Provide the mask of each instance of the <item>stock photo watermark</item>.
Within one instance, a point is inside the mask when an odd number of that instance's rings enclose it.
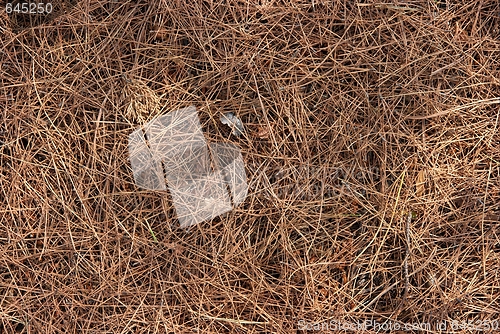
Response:
[[[297,330],[314,332],[319,331],[334,332],[347,331],[356,332],[369,330],[376,331],[390,332],[395,331],[418,331],[429,332],[438,330],[442,332],[451,333],[457,331],[470,330],[480,332],[496,330],[500,329],[500,323],[496,320],[478,320],[474,321],[465,320],[461,321],[457,320],[449,321],[423,322],[406,323],[394,321],[378,321],[374,319],[367,319],[355,321],[350,321],[332,320],[321,322],[312,322],[302,319],[297,322]]]
[[[312,200],[320,198],[328,198],[343,195],[351,195],[360,198],[365,196],[366,188],[366,184],[370,184],[377,183],[380,179],[381,172],[379,168],[375,167],[370,168],[354,168],[348,169],[339,167],[321,166],[309,166],[305,165],[291,166],[284,168],[273,168],[254,166],[248,164],[248,170],[253,171],[253,176],[251,179],[251,187],[263,191],[263,197],[280,199],[293,198],[303,200]]]

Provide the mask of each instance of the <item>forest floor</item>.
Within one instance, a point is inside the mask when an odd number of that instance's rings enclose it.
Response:
[[[150,1],[52,1],[51,14],[0,13],[0,333],[276,333],[327,332],[337,325],[358,327],[356,332],[443,332],[478,332],[471,324],[487,331],[500,322],[500,148],[500,1],[411,0],[389,3],[370,1],[201,1],[154,0]],[[235,210],[187,229],[180,228],[169,192],[143,190],[135,185],[127,149],[128,134],[158,116],[191,105],[196,106],[207,141],[232,143],[241,148],[249,187],[248,196]],[[220,120],[221,114],[232,112],[242,120],[246,132],[238,138]]]

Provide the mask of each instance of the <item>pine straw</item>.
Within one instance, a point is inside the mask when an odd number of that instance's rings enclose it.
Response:
[[[391,5],[369,1],[295,2],[188,1],[114,2],[85,0],[29,27],[25,19],[1,14],[0,183],[0,332],[32,333],[146,333],[295,332],[301,319],[309,323],[336,320],[353,323],[370,319],[403,323],[499,320],[500,300],[499,182],[500,8],[498,1],[402,1]],[[142,123],[160,114],[190,105],[197,106],[208,140],[235,142],[242,148],[250,187],[249,196],[238,209],[186,231],[179,228],[169,195],[139,189],[134,185],[127,155],[127,135]],[[244,122],[248,135],[237,139],[219,120],[222,112],[232,111]]]

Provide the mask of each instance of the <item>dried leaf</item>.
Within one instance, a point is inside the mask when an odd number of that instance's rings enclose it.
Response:
[[[265,139],[269,138],[269,136],[270,132],[268,127],[259,127],[257,133],[256,131],[256,135],[258,138]]]
[[[418,173],[416,181],[416,195],[419,197],[423,195],[425,191],[425,187],[426,171],[427,170],[423,169]]]

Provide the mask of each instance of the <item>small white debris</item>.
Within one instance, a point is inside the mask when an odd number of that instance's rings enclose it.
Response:
[[[239,137],[240,135],[244,133],[244,129],[243,124],[240,119],[235,116],[232,112],[229,112],[222,115],[221,114],[220,121],[224,124],[230,126],[233,134]]]

